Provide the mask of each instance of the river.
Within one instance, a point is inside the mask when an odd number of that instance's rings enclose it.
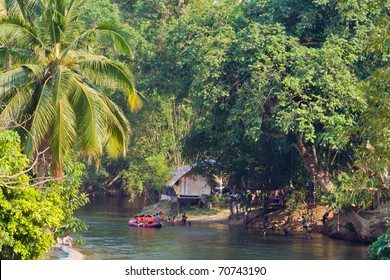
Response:
[[[356,260],[367,259],[367,246],[338,240],[334,240],[320,234],[313,234],[311,239],[306,239],[299,233],[286,236],[279,234],[273,234],[263,235],[257,232],[247,230],[243,227],[230,227],[226,224],[194,221],[189,225],[183,226],[179,224],[175,225],[165,222],[165,227],[160,229],[146,228],[134,228],[128,226],[128,220],[141,210],[142,202],[130,203],[125,199],[108,198],[93,200],[77,212],[76,216],[88,224],[89,229],[81,234],[85,243],[76,249],[85,255],[85,259],[96,260],[153,260],[157,259],[168,260],[243,260],[247,259],[256,260]]]

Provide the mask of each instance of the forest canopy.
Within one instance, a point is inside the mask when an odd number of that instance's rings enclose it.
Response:
[[[215,159],[214,173],[223,174],[225,184],[235,188],[279,189],[293,185],[296,190],[304,189],[310,180],[315,183],[327,204],[339,209],[344,208],[374,209],[389,200],[390,132],[389,112],[390,2],[386,0],[217,0],[104,0],[68,1],[0,0],[0,133],[21,156],[2,162],[1,176],[12,176],[25,169],[23,188],[27,191],[9,189],[7,182],[0,182],[2,194],[19,195],[26,199],[35,197],[37,205],[41,204],[42,188],[54,193],[50,199],[57,200],[65,193],[83,198],[67,215],[85,203],[85,196],[75,191],[81,184],[81,192],[152,196],[163,190],[171,175],[170,170],[202,160]],[[64,220],[47,218],[52,234],[40,247],[46,249],[63,227]],[[13,235],[1,223],[1,249],[16,244]],[[64,190],[62,181],[46,182],[49,177],[59,179],[73,177],[75,189]],[[14,258],[35,258],[42,255],[38,250],[29,253],[22,247]],[[60,215],[66,205],[59,204],[55,210]],[[72,168],[68,166],[72,160],[82,165]],[[20,166],[13,173],[8,170],[10,165]],[[10,257],[8,251],[2,249],[3,257]],[[7,132],[7,128],[19,134]],[[27,197],[26,191],[34,193]]]

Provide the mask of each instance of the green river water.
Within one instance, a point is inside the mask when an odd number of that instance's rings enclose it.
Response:
[[[165,222],[165,227],[160,229],[146,228],[134,228],[128,226],[128,220],[142,209],[142,202],[130,203],[126,199],[109,198],[93,200],[86,206],[77,212],[77,216],[88,224],[89,229],[82,233],[84,244],[74,248],[85,255],[85,259],[96,260],[242,260],[356,260],[367,259],[367,246],[338,240],[334,240],[320,234],[313,234],[313,239],[306,239],[299,233],[286,236],[282,234],[273,234],[263,235],[254,231],[249,231],[242,227],[230,227],[226,224],[194,221],[189,225],[183,226],[179,224],[175,225]],[[51,253],[48,258],[59,258],[56,254]]]

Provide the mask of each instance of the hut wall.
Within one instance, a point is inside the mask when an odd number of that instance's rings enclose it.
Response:
[[[208,186],[208,181],[205,177],[198,175],[192,175],[188,176],[183,176],[179,181],[180,192],[180,196],[200,196],[204,194],[210,194],[211,189],[209,185]]]

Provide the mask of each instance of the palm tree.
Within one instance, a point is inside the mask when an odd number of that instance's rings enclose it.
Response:
[[[105,150],[113,157],[125,155],[128,136],[130,132],[129,124],[120,108],[109,99],[107,93],[120,89],[126,94],[129,106],[132,111],[139,110],[142,105],[139,95],[135,89],[132,72],[126,64],[99,54],[101,46],[110,47],[120,54],[131,58],[131,51],[122,27],[105,24],[88,29],[81,26],[77,19],[83,0],[2,0],[7,5],[0,5],[0,58],[5,62],[0,73],[0,107],[0,119],[11,121],[25,122],[27,131],[26,153],[31,157],[38,151],[47,149],[51,165],[55,176],[61,176],[64,158],[76,144],[79,150],[83,151],[89,160],[98,160]]]

